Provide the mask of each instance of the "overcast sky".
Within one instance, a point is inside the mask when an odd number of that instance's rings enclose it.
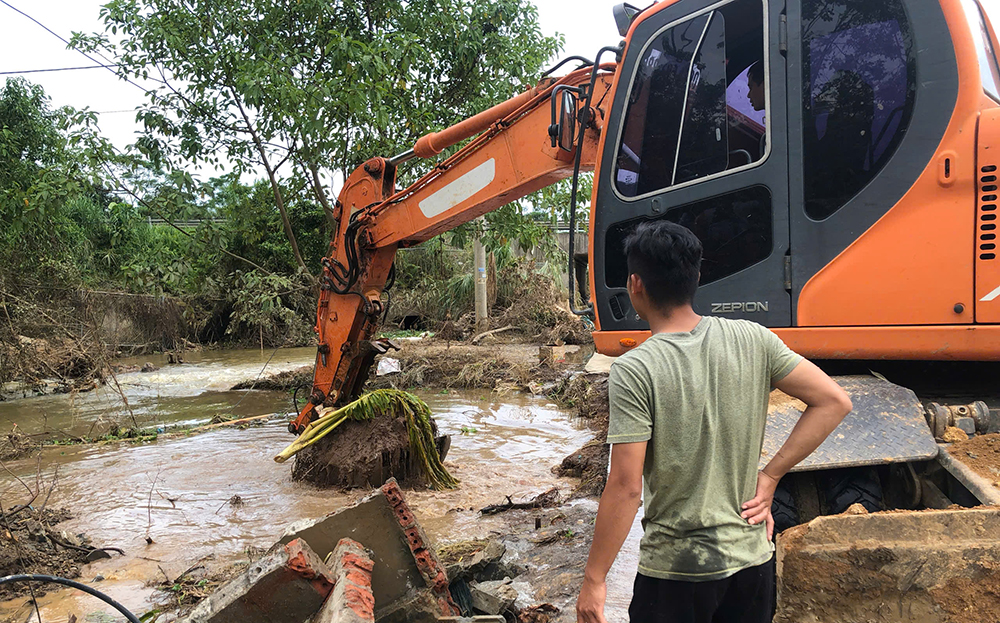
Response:
[[[120,148],[134,141],[136,126],[133,109],[144,100],[143,91],[135,86],[122,82],[107,69],[86,70],[23,74],[25,78],[42,85],[55,106],[69,105],[79,108],[87,107],[100,113],[100,126],[104,134]],[[42,28],[4,4],[0,4],[0,72],[86,66],[95,64],[78,52],[66,49],[65,44]],[[591,57],[601,45],[617,43],[620,39],[614,24],[611,9],[617,2],[610,0],[581,0],[569,3],[564,0],[537,0],[543,29],[546,33],[561,32],[566,35],[566,53]],[[108,0],[4,0],[67,39],[73,31],[92,32],[103,30],[99,15],[100,6]],[[0,75],[0,80],[10,76]]]
[[[77,52],[69,50],[55,37],[4,4],[12,5],[30,15],[55,32],[68,39],[73,31],[94,32],[102,29],[99,14],[100,5],[107,0],[3,0],[0,4],[0,72],[84,66],[94,64]],[[23,74],[27,78],[42,85],[56,106],[69,105],[101,112],[100,125],[103,133],[121,148],[133,141],[137,127],[133,110],[144,98],[142,89],[118,80],[110,71],[102,69]],[[621,39],[614,24],[612,8],[620,0],[533,0],[538,7],[543,31],[547,33],[562,32],[567,40],[564,55],[578,54],[591,58],[602,45],[614,45]],[[1000,0],[983,0],[996,25],[1000,26]],[[633,0],[633,4],[646,5],[648,0]]]

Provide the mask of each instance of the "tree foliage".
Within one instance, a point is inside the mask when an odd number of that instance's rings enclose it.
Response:
[[[294,178],[328,211],[331,201],[324,182],[334,170],[345,176],[368,157],[403,151],[425,132],[442,128],[509,97],[533,81],[540,68],[559,48],[561,40],[541,35],[534,6],[526,0],[299,0],[281,3],[263,0],[113,0],[102,8],[105,33],[74,36],[74,45],[114,57],[121,75],[161,80],[138,115],[147,130],[137,146],[154,165],[234,164],[238,173],[264,168],[297,264],[307,270],[287,213],[286,182]]]

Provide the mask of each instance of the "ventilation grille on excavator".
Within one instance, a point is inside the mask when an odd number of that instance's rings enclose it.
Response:
[[[980,188],[981,192],[980,197],[979,219],[980,239],[979,247],[980,251],[979,260],[992,260],[996,259],[997,197],[997,165],[986,165],[981,167]]]

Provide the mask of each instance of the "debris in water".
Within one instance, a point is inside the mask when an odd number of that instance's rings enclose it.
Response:
[[[520,623],[549,623],[561,610],[550,603],[544,603],[521,609],[517,616]]]
[[[400,361],[397,359],[389,357],[381,357],[377,365],[376,376],[384,376],[388,374],[392,374],[401,372],[401,368]]]
[[[499,504],[493,504],[480,509],[480,513],[484,515],[492,515],[511,510],[546,508],[558,506],[559,502],[559,492],[557,488],[552,489],[537,495],[529,501],[516,503],[512,500],[510,496],[506,496],[506,502]]]
[[[34,573],[52,575],[73,579],[79,576],[82,567],[87,561],[87,556],[92,548],[87,547],[88,541],[84,535],[72,535],[80,546],[72,547],[69,539],[63,540],[53,526],[70,518],[71,514],[63,509],[48,509],[40,510],[30,507],[18,511],[5,508],[0,513],[0,577],[24,573]],[[9,583],[0,586],[0,601],[29,593],[29,583]]]
[[[38,444],[33,444],[28,436],[18,431],[17,424],[14,424],[10,432],[0,438],[0,461],[5,461],[12,460],[24,457],[35,449],[39,447]]]

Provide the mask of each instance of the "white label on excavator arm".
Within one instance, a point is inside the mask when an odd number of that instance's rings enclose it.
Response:
[[[470,198],[488,186],[495,179],[495,159],[491,158],[476,167],[419,202],[419,206],[425,217],[432,218],[441,214]]]

